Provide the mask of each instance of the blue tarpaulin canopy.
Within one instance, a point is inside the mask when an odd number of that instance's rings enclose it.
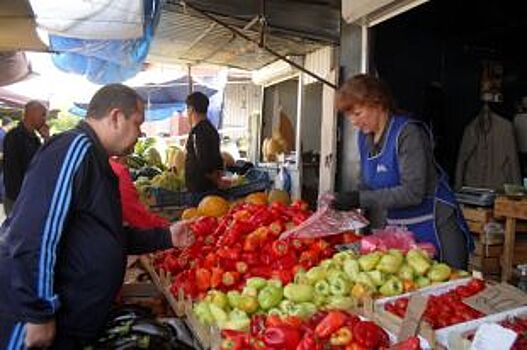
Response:
[[[147,103],[145,113],[145,121],[157,121],[172,117],[174,113],[184,111],[186,106],[185,101],[189,91],[188,86],[188,78],[184,77],[179,79],[159,84],[146,85],[134,88],[137,92]],[[74,103],[74,106],[69,111],[73,114],[83,117],[86,115],[88,103]],[[193,90],[202,92],[210,98],[218,91],[200,84],[193,84]]]

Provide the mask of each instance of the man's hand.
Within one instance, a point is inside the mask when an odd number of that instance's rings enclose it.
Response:
[[[195,238],[194,235],[189,227],[190,221],[188,220],[183,220],[175,223],[170,226],[170,231],[171,233],[173,246],[177,248],[184,248],[193,244]]]
[[[32,323],[27,323],[26,327],[25,346],[29,348],[35,347],[36,348],[41,348],[50,347],[54,340],[56,333],[56,327],[55,320],[52,320],[45,323],[38,324]]]
[[[45,123],[37,130],[40,135],[44,140],[48,140],[50,136],[50,130],[49,126]]]

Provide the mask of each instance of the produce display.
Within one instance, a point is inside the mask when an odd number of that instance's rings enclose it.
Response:
[[[364,320],[353,314],[342,311],[330,311],[328,312],[317,312],[307,319],[303,321],[293,316],[285,319],[274,316],[265,316],[259,315],[253,316],[249,322],[249,331],[245,332],[227,329],[222,331],[223,342],[220,349],[225,350],[240,349],[270,349],[293,350],[316,350],[331,349],[354,350],[365,350],[388,349],[391,345],[389,336],[386,331],[373,322]],[[411,338],[403,343],[396,345],[393,349],[406,350],[415,350],[420,349],[418,338]]]
[[[426,309],[423,318],[434,329],[444,328],[452,325],[483,317],[485,315],[472,308],[463,302],[463,299],[474,295],[485,289],[485,281],[478,279],[472,279],[467,284],[459,286],[445,293],[438,295],[431,295],[428,300]],[[400,298],[393,302],[385,304],[385,310],[403,318],[406,313],[408,302],[408,298]]]
[[[154,261],[156,268],[170,272],[174,277],[172,289],[175,296],[180,288],[188,295],[196,298],[204,295],[210,289],[228,290],[235,289],[242,289],[247,279],[251,277],[274,278],[286,284],[292,281],[295,273],[301,269],[309,269],[323,259],[330,257],[334,252],[326,241],[319,239],[297,240],[299,239],[278,240],[279,235],[288,227],[297,225],[307,219],[310,214],[305,203],[298,201],[289,206],[277,202],[270,205],[243,203],[239,203],[230,209],[224,200],[213,196],[204,198],[196,210],[199,215],[208,215],[195,220],[191,227],[196,239],[193,245],[182,250],[176,249],[166,251],[157,255]]]

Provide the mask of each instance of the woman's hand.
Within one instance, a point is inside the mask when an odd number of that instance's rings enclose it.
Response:
[[[172,224],[169,229],[171,233],[172,241],[174,247],[179,248],[184,248],[189,246],[193,244],[195,239],[194,235],[192,231],[189,226],[191,222],[190,220],[183,220]]]
[[[358,208],[360,205],[359,191],[353,191],[349,192],[336,192],[334,198],[330,205],[331,208],[336,210],[347,211]]]

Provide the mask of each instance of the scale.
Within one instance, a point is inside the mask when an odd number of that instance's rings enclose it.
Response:
[[[491,189],[483,188],[467,187],[463,187],[455,194],[457,199],[460,203],[478,206],[488,207],[493,206],[496,196],[496,191]]]

